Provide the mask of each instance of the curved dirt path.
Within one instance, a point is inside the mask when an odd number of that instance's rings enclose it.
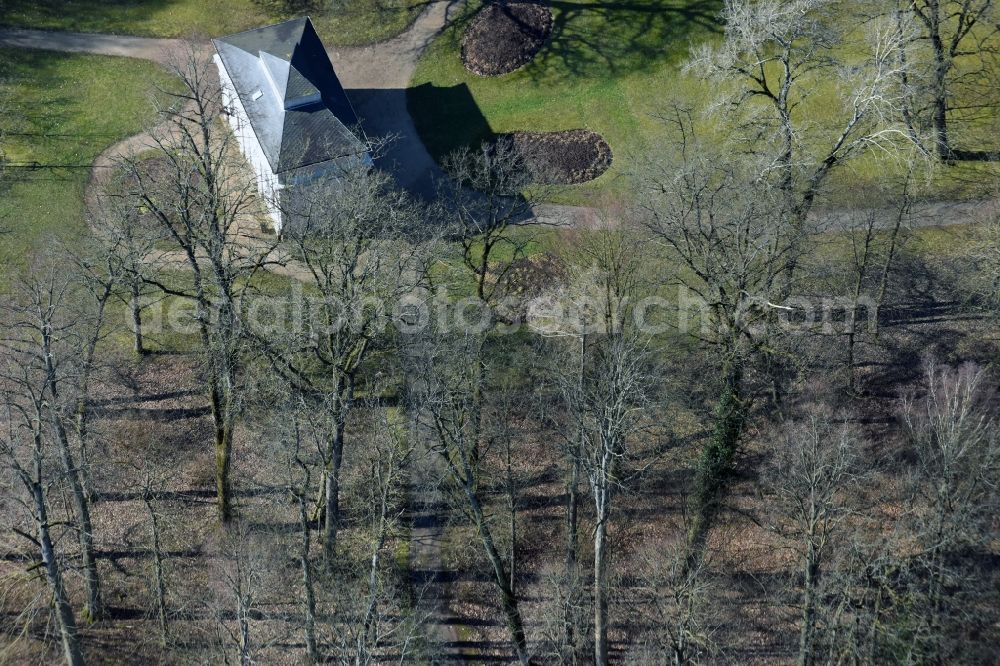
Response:
[[[380,167],[394,174],[401,186],[423,196],[431,196],[441,172],[420,140],[406,106],[406,90],[420,54],[445,26],[458,0],[449,0],[432,3],[404,33],[388,41],[368,46],[332,49],[328,53],[369,137],[394,137],[380,158]],[[428,637],[440,656],[453,659],[462,655],[454,651],[459,637],[448,608],[447,590],[438,576],[442,569],[441,550],[443,527],[432,502],[422,495],[415,508],[418,515],[411,533],[410,564],[419,587],[432,596]],[[0,46],[119,56],[143,59],[166,65],[185,46],[181,40],[0,28]],[[154,133],[163,133],[167,128],[165,123],[125,139],[108,147],[95,158],[85,196],[86,207],[94,209],[100,185],[105,182],[116,160],[155,147]],[[186,266],[187,258],[179,251],[158,253],[152,260],[160,265]],[[301,269],[290,263],[267,267],[273,272],[301,280]],[[421,471],[420,486],[428,481]]]
[[[439,0],[428,5],[405,32],[387,41],[363,47],[340,47],[328,49],[328,53],[367,134],[374,139],[392,137],[379,161],[379,166],[395,175],[400,185],[423,196],[433,195],[435,180],[441,176],[440,170],[420,140],[407,109],[406,90],[421,53],[445,26],[459,3],[459,0]],[[0,46],[130,57],[168,64],[172,55],[184,47],[184,41],[176,39],[160,39],[103,34],[2,28],[0,32]],[[127,140],[138,145],[142,144],[142,134]]]
[[[435,182],[444,175],[421,141],[407,107],[406,91],[422,51],[438,36],[461,5],[461,0],[439,0],[429,4],[405,32],[387,41],[361,47],[336,47],[328,49],[328,53],[367,134],[374,139],[390,139],[377,161],[379,167],[393,174],[401,186],[427,199],[434,194]],[[150,38],[103,34],[0,28],[0,46],[131,57],[169,65],[172,56],[185,46],[183,40]],[[593,226],[598,218],[592,208],[546,204],[536,208],[537,217],[545,223]],[[98,163],[129,147],[141,148],[149,135],[144,133],[127,139],[103,152],[95,164],[94,177],[98,179]]]
[[[158,148],[153,134],[163,137],[173,127],[168,123],[162,123],[147,131],[127,138],[114,144],[106,149],[95,158],[84,196],[87,209],[93,211],[98,209],[98,196],[116,164],[123,158],[133,157],[145,151]],[[311,278],[306,269],[282,251],[273,247],[274,237],[257,233],[254,228],[255,218],[244,223],[238,220],[240,238],[250,252],[256,252],[267,260],[266,271],[300,281],[307,281]],[[188,257],[180,250],[158,250],[146,258],[151,266],[183,270],[188,267]],[[204,257],[198,257],[199,264]]]

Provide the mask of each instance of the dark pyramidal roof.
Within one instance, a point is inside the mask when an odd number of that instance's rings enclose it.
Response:
[[[337,158],[366,152],[365,142],[351,130],[359,132],[358,120],[310,19],[305,17],[216,39],[213,42],[241,100],[257,138],[274,172],[278,173]]]

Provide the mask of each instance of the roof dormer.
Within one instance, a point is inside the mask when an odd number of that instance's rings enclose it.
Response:
[[[259,55],[261,63],[275,95],[285,110],[296,109],[321,102],[321,94],[318,88],[310,82],[306,76],[288,60],[260,50]],[[291,59],[295,57],[293,52]]]

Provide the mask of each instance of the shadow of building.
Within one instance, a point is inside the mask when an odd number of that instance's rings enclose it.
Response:
[[[401,186],[424,199],[432,198],[436,188],[435,184],[443,175],[436,160],[451,151],[462,146],[471,136],[474,144],[493,139],[494,135],[465,83],[449,87],[436,87],[429,83],[410,89],[348,89],[347,93],[367,135],[372,141],[389,140],[375,160],[376,166],[394,175]],[[423,103],[441,110],[432,121],[424,121],[424,125],[418,128],[409,112],[409,106]],[[436,152],[431,153],[420,138],[426,136]]]

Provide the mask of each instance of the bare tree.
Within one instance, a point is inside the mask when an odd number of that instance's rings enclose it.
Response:
[[[134,353],[141,355],[145,353],[143,326],[144,299],[150,288],[147,282],[147,276],[154,280],[162,268],[163,258],[156,250],[156,243],[163,238],[163,230],[157,230],[143,215],[138,201],[129,192],[126,173],[117,173],[107,181],[99,194],[96,210],[90,212],[93,235],[92,261],[103,267],[105,274],[115,276],[116,282],[115,297],[127,305],[130,313]]]
[[[308,188],[290,192],[286,202],[288,226],[284,233],[284,247],[314,297],[307,298],[308,317],[299,330],[281,331],[277,338],[255,337],[273,366],[295,390],[325,411],[328,421],[327,443],[324,447],[322,485],[322,514],[325,524],[323,547],[327,567],[333,567],[340,521],[340,477],[345,448],[345,428],[355,400],[355,389],[370,351],[386,334],[392,308],[424,281],[432,228],[423,206],[393,186],[388,176],[378,171],[357,170],[329,182],[311,184]]]
[[[713,432],[699,459],[693,500],[695,505],[690,537],[693,554],[698,554],[717,512],[738,448],[751,400],[743,379],[750,362],[776,347],[775,341],[783,329],[776,323],[777,312],[787,316],[790,308],[782,304],[782,296],[790,289],[785,268],[802,249],[803,228],[786,224],[782,214],[781,191],[776,192],[742,165],[712,151],[691,135],[691,121],[679,111],[675,118],[681,136],[677,150],[679,166],[665,163],[651,165],[647,171],[641,203],[652,239],[663,252],[664,282],[679,288],[677,328],[707,346],[717,358],[719,395],[715,408]],[[696,314],[699,320],[691,323],[691,314]]]
[[[564,316],[553,322],[536,322],[550,335],[579,335],[583,346],[579,365],[562,357],[557,362],[558,383],[564,398],[571,425],[569,431],[579,436],[578,448],[573,450],[590,490],[595,510],[593,577],[594,621],[594,659],[599,665],[608,663],[609,535],[615,499],[625,488],[630,441],[639,429],[651,382],[649,337],[637,329],[629,315],[633,305],[643,293],[642,282],[645,262],[644,240],[632,230],[604,228],[593,232],[577,246],[582,267],[568,278],[578,283],[569,285],[568,292],[574,292],[576,308],[563,308]]]
[[[882,482],[876,490],[878,506],[852,520],[851,539],[829,572],[826,594],[825,636],[815,636],[827,660],[839,663],[878,664],[893,661],[912,663],[982,663],[992,659],[991,648],[978,639],[994,619],[984,610],[996,606],[996,590],[984,583],[981,555],[996,532],[991,523],[996,512],[998,445],[993,400],[986,372],[970,364],[951,369],[928,360],[922,385],[902,400],[901,421],[905,425],[908,467],[898,488]]]
[[[176,246],[176,262],[189,273],[181,283],[161,277],[154,283],[166,293],[190,300],[194,304],[206,374],[214,431],[216,493],[220,519],[227,523],[232,517],[231,467],[233,434],[241,409],[241,371],[245,340],[241,328],[241,298],[246,291],[253,288],[253,276],[269,261],[274,240],[268,240],[253,232],[252,215],[255,209],[254,180],[238,155],[235,139],[221,120],[221,93],[213,65],[192,47],[171,69],[180,80],[181,92],[170,92],[170,103],[161,108],[162,130],[153,133],[154,163],[129,156],[123,164],[130,181],[131,195],[147,209],[165,237]]]
[[[234,653],[240,666],[249,666],[262,660],[278,639],[283,637],[283,632],[276,631],[275,617],[268,609],[275,601],[274,591],[280,589],[284,567],[280,565],[284,551],[274,539],[274,535],[254,524],[240,520],[233,522],[221,538],[216,568],[212,581],[219,587],[207,598],[207,608],[214,613],[224,662],[229,663],[229,655]]]
[[[366,499],[368,537],[366,546],[367,566],[360,586],[362,590],[357,619],[348,626],[343,634],[348,639],[344,655],[356,666],[362,666],[379,662],[387,651],[398,654],[400,661],[412,657],[413,633],[418,624],[416,615],[403,609],[398,588],[387,574],[383,561],[391,539],[399,537],[404,503],[404,491],[415,446],[406,428],[383,407],[373,401],[368,406],[371,426],[365,439],[366,465],[365,484],[369,493]]]
[[[413,445],[394,410],[380,403],[386,389],[382,376],[376,373],[365,386],[367,397],[352,407],[357,413],[357,428],[351,427],[358,445],[357,455],[343,481],[342,491],[352,499],[358,521],[351,533],[351,549],[340,554],[333,569],[315,566],[312,533],[318,524],[310,509],[329,439],[329,418],[308,394],[298,392],[286,377],[259,366],[255,383],[254,412],[273,446],[268,455],[280,462],[279,485],[293,500],[298,531],[292,546],[300,573],[302,614],[300,624],[310,662],[328,661],[353,665],[373,663],[392,653],[404,660],[413,656],[421,623],[419,611],[410,604],[419,591],[403,590],[395,560],[385,556],[404,533],[400,528]],[[261,588],[260,603],[271,603],[272,588]],[[262,479],[266,487],[274,482]]]
[[[790,540],[801,570],[801,620],[798,662],[801,666],[809,666],[817,662],[818,656],[816,635],[818,630],[822,583],[821,579],[833,539],[842,522],[849,514],[848,498],[860,477],[858,442],[848,426],[837,426],[828,414],[818,413],[801,422],[789,422],[772,460],[762,473],[765,491],[775,499],[769,510],[768,527]]]
[[[593,579],[595,663],[608,664],[609,530],[615,498],[622,490],[625,457],[629,454],[629,439],[635,433],[640,416],[639,410],[647,389],[648,376],[645,367],[647,351],[643,339],[626,333],[594,345],[593,375],[587,379],[578,412],[584,421],[583,452],[583,465],[593,499],[595,511]]]
[[[901,60],[905,66],[900,71],[904,97],[903,116],[913,135],[919,136],[924,125],[929,126],[932,144],[929,149],[942,161],[995,159],[998,150],[961,150],[954,147],[954,129],[956,124],[977,120],[994,113],[998,102],[991,87],[995,85],[992,75],[1000,49],[1000,24],[997,20],[996,3],[992,0],[897,0],[894,6],[895,16],[901,38]]]
[[[10,323],[0,341],[0,350],[13,360],[9,382],[26,396],[32,396],[36,418],[48,424],[73,500],[87,594],[86,615],[91,621],[100,618],[103,613],[100,579],[94,544],[94,525],[91,515],[91,495],[79,456],[79,441],[74,442],[73,435],[72,415],[77,413],[86,387],[82,385],[93,359],[79,359],[82,346],[80,329],[92,323],[69,305],[74,296],[68,275],[57,276],[53,268],[25,282],[19,299],[7,305],[5,314]]]
[[[697,52],[687,69],[720,87],[721,95],[716,106],[725,116],[731,139],[757,162],[753,168],[780,193],[782,220],[795,227],[803,226],[829,174],[854,157],[875,151],[893,156],[903,156],[913,137],[900,119],[903,97],[899,80],[904,61],[899,58],[903,39],[892,21],[883,18],[868,23],[868,44],[857,44],[865,55],[863,62],[844,68],[839,56],[847,35],[837,21],[843,6],[833,0],[728,0],[722,15],[726,31],[720,46],[706,45]],[[801,103],[813,93],[819,81],[838,80],[845,102],[843,112],[830,124],[817,123]]]
[[[906,179],[897,197],[895,192],[878,189],[874,198],[861,198],[861,208],[849,211],[836,219],[838,223],[842,220],[850,243],[848,261],[850,283],[847,287],[849,294],[846,310],[846,389],[853,393],[859,390],[856,369],[856,358],[859,339],[863,338],[863,324],[878,336],[879,309],[884,305],[891,273],[912,216],[913,204],[910,178]],[[838,266],[834,271],[841,272]]]
[[[543,570],[541,577],[540,609],[537,614],[538,653],[557,664],[568,666],[584,662],[591,652],[589,645],[583,647],[582,642],[589,637],[587,631],[589,608],[584,608],[582,586],[578,580],[569,580],[564,563],[561,568]]]
[[[133,280],[124,261],[128,250],[102,233],[85,241],[82,251],[66,251],[65,255],[73,267],[72,277],[85,288],[74,293],[75,306],[84,314],[77,319],[78,343],[75,384],[74,424],[80,451],[80,468],[85,492],[91,493],[89,477],[91,432],[90,427],[92,382],[99,369],[98,347],[110,334],[109,308],[120,298],[123,285]]]
[[[420,341],[412,340],[407,361],[414,412],[420,428],[426,435],[429,447],[444,463],[451,488],[460,500],[459,504],[476,530],[490,567],[491,580],[499,592],[501,607],[518,660],[524,665],[530,662],[523,621],[517,595],[511,585],[511,564],[502,554],[495,535],[495,526],[485,506],[481,484],[483,472],[481,462],[487,440],[482,422],[487,375],[483,366],[484,339],[480,333],[460,332],[447,335],[441,331]]]
[[[640,588],[635,610],[636,618],[645,628],[630,659],[631,663],[641,664],[653,662],[678,666],[711,662],[717,651],[715,639],[719,624],[714,618],[713,605],[717,591],[706,560],[701,560],[693,566],[688,565],[684,543],[678,543],[664,548],[663,543],[649,545],[640,555],[638,564]]]
[[[493,145],[485,144],[477,151],[462,149],[448,156],[445,165],[448,176],[443,182],[439,197],[443,203],[449,233],[461,244],[463,267],[472,274],[476,298],[492,307],[494,316],[502,318],[501,303],[508,296],[509,274],[526,255],[534,234],[523,223],[535,221],[533,206],[552,189],[541,186],[532,186],[530,171],[523,157],[511,141],[501,141]]]
[[[927,364],[923,396],[910,396],[904,401],[902,415],[917,456],[909,501],[913,508],[910,519],[918,545],[911,565],[919,581],[914,640],[915,658],[931,662],[958,659],[963,649],[963,628],[975,623],[961,601],[974,583],[963,570],[962,549],[983,549],[992,537],[991,523],[997,510],[997,493],[1000,458],[1000,435],[994,418],[995,410],[986,372],[970,364],[954,369],[945,368],[930,360]]]
[[[461,246],[461,267],[450,286],[464,294],[470,277],[475,299],[461,311],[467,320],[454,322],[456,330],[425,330],[422,335],[410,337],[405,354],[414,415],[426,436],[431,450],[439,455],[460,505],[476,529],[500,597],[501,607],[518,661],[526,665],[530,659],[522,616],[512,576],[515,564],[503,556],[485,505],[481,484],[483,450],[493,439],[486,431],[487,390],[491,379],[487,360],[492,333],[500,325],[514,322],[518,308],[511,300],[513,269],[526,257],[532,229],[517,225],[534,221],[531,201],[523,192],[531,181],[526,164],[511,142],[503,141],[493,145],[483,145],[478,152],[463,150],[449,156],[446,165],[449,178],[442,184],[441,205],[448,232]],[[467,322],[470,309],[475,310],[475,324]]]
[[[292,411],[290,442],[282,441],[287,457],[288,490],[296,503],[300,534],[298,557],[302,575],[303,611],[303,628],[308,658],[315,664],[321,660],[316,630],[317,608],[315,578],[312,562],[311,522],[309,516],[309,505],[312,486],[312,465],[310,464],[308,452],[303,450],[305,437],[296,411]]]
[[[150,540],[151,551],[153,558],[153,585],[160,644],[163,648],[167,648],[170,638],[168,622],[167,593],[167,581],[162,544],[162,535],[161,518],[154,504],[156,491],[155,480],[149,470],[145,470],[143,476],[143,483],[141,491],[141,497],[149,518]]]
[[[65,661],[71,666],[81,666],[85,663],[77,631],[77,623],[65,585],[64,568],[56,549],[52,529],[56,522],[50,516],[50,491],[58,476],[54,474],[50,460],[53,436],[49,420],[44,414],[48,397],[44,383],[39,383],[36,369],[30,359],[18,358],[8,352],[4,362],[5,367],[0,382],[0,395],[4,425],[0,438],[0,461],[22,487],[25,495],[11,499],[26,510],[34,528],[34,534],[18,529],[12,522],[11,529],[32,544],[37,551],[54,608]]]

